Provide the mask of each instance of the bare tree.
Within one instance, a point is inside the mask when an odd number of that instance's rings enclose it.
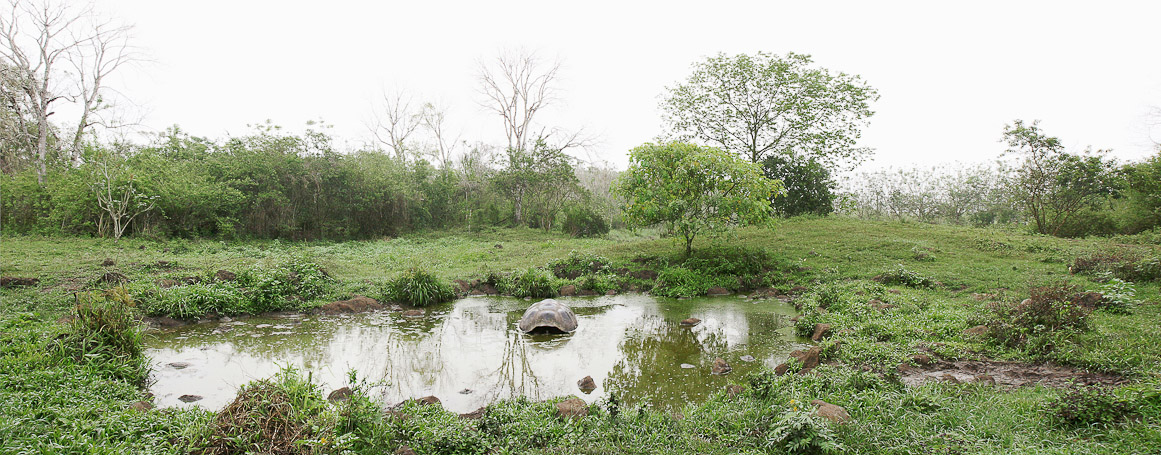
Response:
[[[447,169],[451,166],[454,153],[460,138],[460,134],[452,138],[445,125],[447,109],[445,106],[427,102],[423,106],[419,115],[423,126],[431,135],[434,143],[429,154],[433,156],[440,168]]]
[[[411,96],[405,96],[402,91],[397,90],[392,93],[383,95],[383,108],[381,112],[376,112],[375,124],[371,127],[372,133],[377,141],[389,147],[399,160],[405,160],[409,146],[406,141],[422,123],[422,116],[411,107],[412,101]]]
[[[10,14],[0,15],[0,61],[12,67],[22,82],[22,92],[35,126],[36,167],[39,181],[43,183],[49,158],[49,143],[53,130],[49,117],[55,114],[58,101],[77,104],[81,111],[80,118],[67,146],[70,160],[75,164],[80,158],[80,143],[85,132],[100,121],[97,113],[111,106],[106,99],[106,78],[123,65],[137,59],[128,45],[130,27],[99,19],[90,6],[78,7],[65,3],[56,4],[50,0],[9,0]]]
[[[526,150],[536,139],[530,135],[535,115],[554,100],[555,91],[553,85],[560,67],[560,62],[545,63],[533,53],[521,50],[514,52],[501,52],[492,62],[480,61],[478,75],[481,86],[481,92],[486,98],[483,107],[502,116],[509,149]]]
[[[122,158],[109,152],[98,157],[93,164],[93,174],[91,188],[98,201],[98,207],[102,210],[98,228],[99,232],[104,232],[106,226],[111,228],[114,240],[118,240],[132,221],[139,216],[155,209],[156,196],[147,196],[137,188],[135,176],[127,172]],[[106,225],[106,215],[111,226]]]

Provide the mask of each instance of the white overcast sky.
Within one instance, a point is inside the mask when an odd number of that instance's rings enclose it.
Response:
[[[450,107],[450,122],[467,139],[503,143],[501,123],[478,106],[476,62],[496,55],[499,49],[522,47],[563,62],[560,102],[540,119],[545,125],[584,129],[601,139],[588,156],[624,168],[628,149],[652,139],[661,131],[658,101],[665,88],[687,77],[692,63],[715,53],[810,53],[819,66],[861,76],[882,95],[860,144],[877,149],[872,167],[991,161],[1004,149],[999,139],[1003,125],[1015,119],[1042,120],[1041,126],[1072,149],[1111,148],[1121,159],[1141,159],[1155,150],[1150,141],[1161,141],[1161,130],[1149,131],[1148,109],[1161,107],[1161,1],[781,2],[644,2],[622,1],[551,2],[429,1],[220,1],[99,0],[94,7],[105,14],[135,25],[134,40],[152,59],[117,81],[120,91],[146,109],[144,125],[156,131],[176,123],[194,135],[218,138],[248,133],[246,125],[267,120],[296,129],[311,119],[324,119],[336,135],[353,144],[365,140],[374,102],[385,90],[400,89],[420,99],[438,101]]]

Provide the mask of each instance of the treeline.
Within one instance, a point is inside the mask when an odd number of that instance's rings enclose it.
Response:
[[[480,143],[453,160],[436,166],[421,157],[396,155],[372,148],[341,153],[327,133],[311,130],[296,136],[267,125],[249,135],[218,141],[190,136],[174,126],[150,144],[88,144],[80,166],[64,162],[51,166],[40,184],[35,165],[9,160],[0,180],[0,225],[4,233],[90,235],[114,237],[131,234],[161,237],[274,238],[298,240],[375,238],[424,229],[524,225],[550,230],[558,228],[576,236],[603,234],[617,218],[618,205],[609,200],[607,188],[616,174],[607,169],[582,165],[561,150],[540,141],[525,150],[498,151]]]
[[[1161,152],[1139,162],[1122,163],[1108,157],[1106,151],[1065,152],[1058,138],[1048,136],[1036,125],[1017,121],[1005,128],[1004,137],[1009,146],[1004,159],[993,165],[949,165],[926,168],[893,169],[864,173],[848,180],[845,190],[837,205],[842,212],[865,218],[907,220],[988,226],[996,224],[1026,224],[1033,232],[1064,237],[1079,237],[1093,235],[1134,234],[1161,227]]]

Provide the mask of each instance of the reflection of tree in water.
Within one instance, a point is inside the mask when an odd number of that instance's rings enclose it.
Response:
[[[627,403],[635,403],[647,398],[656,405],[668,408],[677,408],[684,402],[701,400],[711,391],[695,384],[699,382],[725,382],[724,378],[709,375],[709,371],[714,354],[726,352],[726,338],[716,331],[697,335],[694,329],[682,327],[659,316],[645,316],[638,328],[632,328],[621,346],[621,361],[614,366],[607,380],[606,389],[615,391]],[[696,368],[688,369],[680,368],[682,363],[692,364]]]
[[[539,399],[540,382],[530,365],[528,351],[529,343],[525,336],[517,330],[508,330],[499,368],[485,377],[483,382],[495,384],[484,394],[486,401],[491,402],[515,396],[526,396],[533,399]]]

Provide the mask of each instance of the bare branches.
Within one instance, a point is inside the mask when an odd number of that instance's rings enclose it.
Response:
[[[553,85],[560,67],[560,62],[545,64],[533,53],[521,50],[517,52],[503,52],[490,62],[480,62],[478,75],[481,86],[481,92],[486,98],[483,107],[501,116],[503,120],[509,148],[527,149],[533,139],[529,135],[533,119],[538,112],[555,99],[555,91]]]
[[[100,112],[111,108],[113,104],[105,99],[107,77],[124,65],[138,59],[128,44],[131,27],[100,19],[89,6],[78,8],[66,3],[54,3],[50,0],[9,0],[11,15],[0,16],[0,62],[11,67],[20,82],[27,114],[35,123],[35,158],[39,180],[43,183],[50,152],[50,139],[59,144],[73,164],[79,163],[82,137],[95,125],[114,126],[100,116]],[[70,140],[65,144],[57,138],[49,119],[55,112],[56,103],[61,100],[78,105],[81,112],[75,128],[70,130]]]
[[[383,102],[382,111],[376,111],[375,125],[372,126],[372,133],[377,141],[389,147],[400,161],[405,159],[408,149],[407,140],[422,123],[422,116],[411,107],[412,100],[410,96],[405,96],[401,90],[397,90],[392,93],[383,95]]]

